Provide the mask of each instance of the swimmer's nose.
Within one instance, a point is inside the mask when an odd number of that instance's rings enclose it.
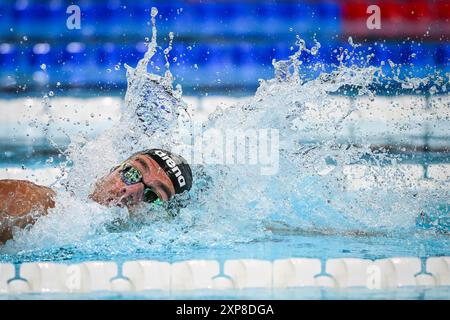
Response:
[[[96,188],[91,196],[90,195],[91,199],[103,205],[119,205],[127,203],[131,204],[139,202],[142,199],[144,187],[142,183],[139,183],[131,185],[126,185],[120,178],[113,175],[109,175],[109,176],[99,182],[96,186]]]
[[[90,196],[91,199],[103,205],[108,205],[112,204],[116,202],[126,194],[127,190],[123,186],[118,183],[109,183],[105,181],[101,181],[103,182],[98,183],[94,191]]]
[[[129,204],[135,203],[139,202],[142,198],[143,194],[143,189],[144,189],[142,184],[133,184],[135,185],[130,185],[126,187],[121,188],[119,191],[119,197],[118,202],[125,202]]]

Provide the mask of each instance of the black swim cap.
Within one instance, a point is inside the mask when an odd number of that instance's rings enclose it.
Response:
[[[175,188],[176,194],[182,193],[182,192],[190,190],[192,186],[192,172],[190,167],[186,160],[182,157],[178,155],[174,154],[169,151],[160,149],[148,149],[138,153],[143,154],[148,156],[155,160],[167,174],[171,180]]]

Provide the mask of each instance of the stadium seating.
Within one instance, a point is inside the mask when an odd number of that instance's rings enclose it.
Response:
[[[135,65],[145,52],[145,42],[151,35],[150,8],[155,5],[158,9],[157,21],[159,45],[164,49],[167,45],[167,33],[172,30],[175,35],[174,48],[170,55],[172,71],[185,87],[202,85],[215,86],[256,86],[258,78],[270,77],[273,73],[272,59],[286,59],[295,52],[291,48],[297,34],[306,40],[308,48],[313,45],[313,36],[322,44],[318,55],[302,54],[301,59],[306,72],[320,62],[324,70],[331,70],[330,64],[338,64],[339,47],[353,50],[347,42],[348,36],[353,36],[362,45],[353,56],[352,64],[367,66],[367,54],[375,54],[368,64],[377,65],[390,59],[413,76],[423,77],[436,69],[445,72],[449,70],[450,47],[446,40],[450,34],[448,1],[415,0],[411,1],[389,0],[379,2],[382,14],[382,29],[369,31],[366,25],[368,0],[339,1],[335,0],[235,1],[133,1],[129,0],[113,1],[84,0],[79,2],[81,13],[81,30],[69,30],[66,26],[67,8],[63,1],[11,0],[0,3],[0,91],[24,84],[31,88],[35,85],[62,83],[66,87],[87,87],[104,84],[119,88],[126,86],[123,64]],[[163,69],[165,62],[164,56],[160,51],[153,60],[153,65]],[[386,63],[382,69],[387,72],[391,67]],[[428,32],[424,42],[419,37]]]

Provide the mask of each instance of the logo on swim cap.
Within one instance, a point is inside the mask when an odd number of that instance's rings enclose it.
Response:
[[[161,159],[165,161],[168,167],[171,168],[172,173],[174,173],[177,178],[178,183],[180,188],[185,186],[186,185],[186,181],[179,168],[176,164],[174,160],[169,157],[166,153],[161,150],[156,150],[155,153],[156,154],[161,157]]]
[[[191,189],[192,183],[192,173],[189,165],[184,158],[178,155],[174,154],[169,151],[160,149],[149,149],[138,153],[144,154],[150,157],[159,164],[160,167],[164,170],[171,180],[174,186],[175,190],[177,194]]]

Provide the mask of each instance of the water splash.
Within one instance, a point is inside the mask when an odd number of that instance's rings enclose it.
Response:
[[[29,230],[17,230],[15,241],[10,241],[3,250],[12,253],[66,247],[87,257],[94,255],[127,255],[139,252],[177,250],[194,246],[205,247],[226,246],[269,239],[280,230],[319,234],[385,234],[416,231],[416,220],[421,213],[435,211],[436,204],[448,201],[448,190],[419,191],[400,168],[401,159],[379,149],[374,151],[363,137],[358,141],[343,140],[344,123],[357,111],[366,107],[353,105],[347,106],[338,103],[335,94],[345,86],[355,88],[357,95],[372,98],[376,95],[370,87],[387,79],[412,89],[419,89],[428,79],[401,79],[398,67],[391,61],[392,75],[384,75],[382,67],[367,66],[372,54],[364,57],[358,55],[358,46],[349,38],[351,49],[337,48],[336,53],[338,63],[329,71],[319,62],[309,70],[321,71],[317,77],[313,77],[303,69],[301,57],[308,54],[315,56],[321,49],[318,41],[308,50],[306,42],[297,36],[297,51],[286,60],[273,61],[275,77],[269,80],[262,80],[253,98],[223,110],[219,108],[210,117],[205,127],[220,130],[240,130],[264,128],[276,128],[280,134],[280,171],[274,176],[262,176],[258,170],[249,170],[248,165],[193,165],[195,183],[185,206],[175,218],[171,218],[162,210],[147,209],[133,218],[124,209],[102,207],[86,200],[95,180],[107,173],[109,169],[135,152],[151,147],[174,149],[190,140],[190,136],[180,135],[181,129],[191,125],[180,87],[174,89],[168,56],[172,47],[173,33],[165,53],[166,70],[163,76],[147,72],[148,66],[157,50],[156,8],[151,9],[152,35],[147,51],[135,68],[125,65],[128,84],[122,116],[118,124],[91,142],[84,136],[72,137],[72,142],[64,152],[72,167],[61,181],[58,191],[58,206]],[[346,167],[357,164],[371,169],[363,174],[364,179],[375,179],[375,186],[370,189],[348,190]],[[304,132],[315,132],[316,140],[304,140]],[[387,163],[392,170],[384,170]]]

